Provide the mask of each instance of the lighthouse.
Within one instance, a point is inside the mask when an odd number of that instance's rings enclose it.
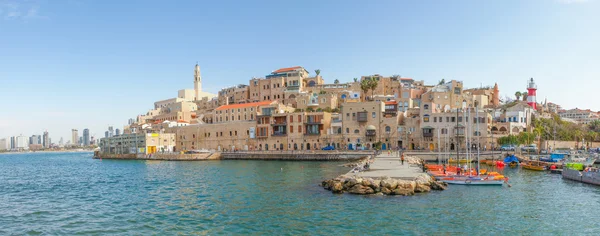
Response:
[[[527,103],[535,110],[537,110],[536,103],[536,95],[537,87],[533,79],[534,78],[530,78],[529,82],[528,80],[528,84],[527,91],[528,89],[527,99]]]

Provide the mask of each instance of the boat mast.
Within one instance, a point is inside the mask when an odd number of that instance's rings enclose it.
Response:
[[[476,125],[477,143],[477,175],[479,175],[480,171],[480,139],[479,126],[480,120],[477,106],[475,107],[476,111]]]
[[[438,165],[440,164],[441,160],[441,155],[440,140],[440,129],[437,129],[437,134],[438,144],[437,142],[438,150]]]
[[[457,167],[459,167],[459,144],[460,144],[458,136],[459,126],[458,118],[459,110],[457,105],[456,110],[456,130],[455,134],[456,138],[456,143],[455,148],[457,152],[456,160],[457,164]]]

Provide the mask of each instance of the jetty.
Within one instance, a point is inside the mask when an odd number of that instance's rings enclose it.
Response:
[[[354,165],[357,166],[349,172],[332,179],[321,182],[322,187],[335,193],[347,193],[363,195],[375,194],[388,195],[400,195],[405,196],[428,192],[432,190],[446,190],[447,184],[436,180],[424,172],[421,164],[423,160],[410,156],[405,156],[404,165],[401,162],[396,152],[391,154],[385,153],[373,158],[364,159]],[[366,164],[370,165],[368,169],[361,170]]]

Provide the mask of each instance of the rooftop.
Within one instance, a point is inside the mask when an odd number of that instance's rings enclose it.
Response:
[[[239,108],[243,108],[260,106],[269,105],[273,103],[273,101],[261,101],[263,102],[246,103],[238,104],[224,105],[217,108],[214,110],[222,110]]]
[[[284,72],[293,71],[297,69],[301,69],[303,67],[299,66],[294,66],[296,67],[281,68],[272,72],[273,73],[279,73]]]

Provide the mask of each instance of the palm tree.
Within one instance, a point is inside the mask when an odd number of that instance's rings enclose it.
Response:
[[[588,124],[588,129],[590,129],[592,131],[598,131],[600,128],[600,120],[594,120]]]
[[[316,76],[319,76],[321,71],[319,70],[321,69],[317,69],[315,70]]]
[[[517,101],[519,101],[521,96],[522,96],[521,92],[517,91],[516,93],[515,91],[515,96]]]
[[[445,79],[443,79],[439,81],[438,85],[441,85],[445,84]]]
[[[353,78],[354,82],[357,82],[358,80],[358,78]]]
[[[371,98],[375,97],[374,96],[374,90],[377,88],[378,82],[374,77],[371,77],[368,83],[369,85],[369,87],[372,93],[372,97]]]
[[[365,79],[360,82],[360,87],[364,94],[364,98],[366,99],[364,99],[366,102],[367,93],[370,88],[369,82],[368,79]]]
[[[529,92],[523,92],[521,93],[523,97],[523,101],[527,101],[528,93]]]
[[[335,79],[334,82],[334,84],[339,84],[339,80],[337,79]]]

